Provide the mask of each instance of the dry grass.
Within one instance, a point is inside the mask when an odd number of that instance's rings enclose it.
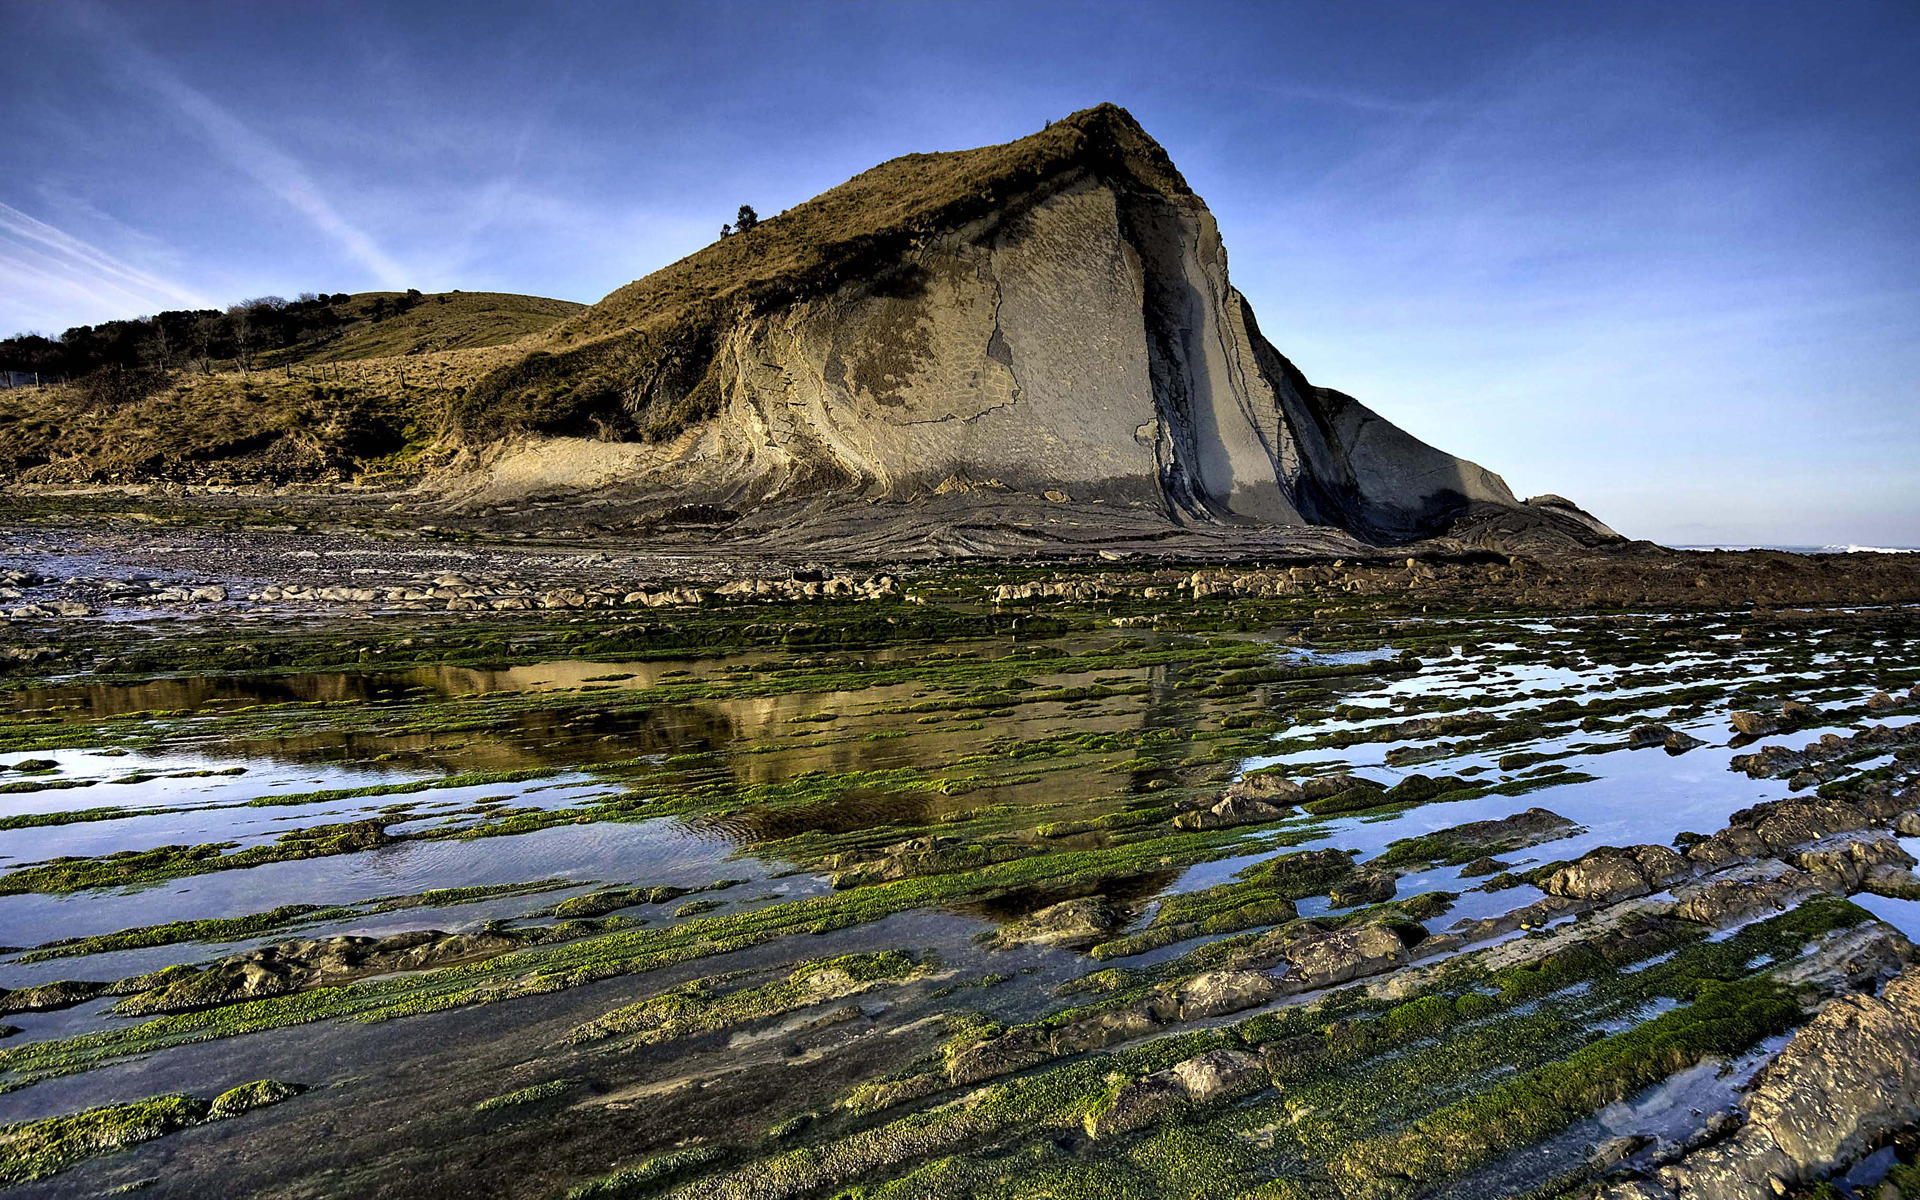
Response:
[[[370,471],[403,470],[447,429],[452,404],[474,380],[524,352],[509,344],[433,353],[283,365],[251,372],[177,373],[164,388],[138,401],[108,409],[89,404],[77,387],[0,390],[0,472],[20,482],[128,483],[162,481],[235,484],[345,479]]]
[[[23,482],[278,482],[332,479],[403,468],[443,435],[487,439],[526,430],[638,440],[671,436],[718,409],[719,385],[712,358],[720,333],[743,312],[765,311],[828,292],[850,280],[883,281],[899,269],[915,243],[972,221],[1005,217],[1051,182],[1084,170],[1124,185],[1182,196],[1191,194],[1170,160],[1123,109],[1102,104],[1007,145],[894,159],[746,232],[715,243],[584,308],[571,302],[497,293],[452,293],[414,297],[406,311],[394,312],[399,293],[362,293],[337,308],[348,321],[326,337],[264,354],[253,372],[177,373],[152,396],[105,405],[71,388],[0,390],[0,470]]]
[[[392,311],[392,306],[406,298],[399,293],[373,292],[355,294],[349,303],[334,308],[347,322],[325,340],[315,340],[262,356],[262,364],[276,367],[291,363],[330,363],[395,356],[410,356],[501,345],[540,332],[586,308],[576,302],[512,294],[481,292],[454,292],[420,296],[405,312]],[[385,301],[388,313],[375,321],[376,306]]]

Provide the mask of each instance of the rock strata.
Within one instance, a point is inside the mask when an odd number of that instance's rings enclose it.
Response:
[[[1793,1037],[1776,1059],[1762,1070],[1743,1099],[1746,1121],[1724,1141],[1699,1149],[1650,1178],[1621,1182],[1603,1194],[1611,1200],[1739,1200],[1788,1194],[1817,1183],[1865,1155],[1880,1139],[1920,1122],[1920,975],[1910,969],[1887,984],[1880,996],[1850,995],[1837,998]]]

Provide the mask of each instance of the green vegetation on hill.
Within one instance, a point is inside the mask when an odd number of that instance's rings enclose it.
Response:
[[[490,372],[455,405],[458,424],[468,434],[491,436],[522,429],[652,440],[671,436],[718,409],[721,387],[713,362],[721,331],[743,312],[766,311],[828,293],[849,280],[889,278],[905,270],[906,253],[922,240],[978,219],[1015,213],[1050,180],[1081,170],[1178,197],[1192,194],[1168,156],[1123,108],[1103,103],[1007,144],[954,152],[912,154],[890,160],[786,212],[765,219],[619,290],[551,331],[549,346]]]

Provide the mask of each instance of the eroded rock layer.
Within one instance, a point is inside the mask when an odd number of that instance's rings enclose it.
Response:
[[[474,430],[507,434],[468,499],[488,504],[549,491],[620,489],[725,514],[830,499],[920,503],[981,491],[1012,507],[1066,506],[1078,520],[1140,536],[1141,526],[1332,527],[1373,543],[1431,535],[1477,507],[1521,513],[1577,539],[1611,539],[1611,531],[1556,496],[1522,506],[1496,474],[1419,441],[1350,397],[1313,385],[1262,337],[1245,299],[1230,285],[1225,252],[1211,212],[1128,114],[1107,104],[1005,147],[897,160],[612,295],[553,334],[554,348],[484,379],[466,417]],[[591,431],[600,438],[517,436]]]

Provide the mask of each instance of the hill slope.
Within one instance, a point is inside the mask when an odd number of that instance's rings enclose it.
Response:
[[[113,338],[103,348],[99,330],[87,330],[110,364],[65,386],[0,390],[0,472],[24,482],[140,483],[153,481],[232,484],[334,480],[417,466],[419,453],[447,433],[449,405],[475,378],[520,355],[509,346],[586,307],[574,302],[513,294],[456,292],[440,294],[374,292],[293,305],[250,315],[251,367],[243,370],[229,314],[218,314],[224,326],[213,331],[210,360],[166,372],[115,362],[114,343],[127,342],[126,363],[139,364],[139,325],[195,314],[174,314],[104,327]],[[174,346],[192,345],[189,333],[175,329]]]
[[[454,405],[457,428],[487,455],[490,473],[469,495],[475,505],[585,490],[740,520],[739,531],[848,518],[825,509],[860,501],[863,521],[935,527],[964,518],[971,547],[988,551],[1046,542],[1048,524],[1121,529],[1333,527],[1374,543],[1431,535],[1478,505],[1527,512],[1494,473],[1422,443],[1346,395],[1314,386],[1261,336],[1246,301],[1230,285],[1215,221],[1160,148],[1123,109],[1102,104],[1003,147],[901,157],[624,288],[530,342],[539,348],[484,377]],[[1005,516],[982,531],[978,512],[955,518],[951,496],[979,491]],[[590,435],[601,445],[540,440]],[[529,435],[505,454],[497,443]]]
[[[1314,385],[1262,336],[1247,302],[1231,285],[1215,220],[1163,151],[1122,108],[1101,104],[1007,145],[898,158],[616,291],[594,306],[486,293],[327,296],[258,315],[249,370],[151,373],[32,393],[0,393],[0,457],[20,481],[223,483],[424,479],[408,500],[465,522],[537,529],[569,524],[686,540],[801,541],[848,557],[1210,545],[1218,553],[1393,544],[1458,529],[1483,544],[1535,537],[1592,545],[1617,535],[1569,504],[1522,505],[1494,473],[1421,442],[1347,395]]]
[[[353,294],[347,303],[331,306],[341,323],[323,333],[262,356],[263,364],[274,366],[300,362],[338,362],[399,355],[410,355],[501,345],[544,330],[588,307],[577,302],[506,293],[456,292],[431,294],[375,292]]]

